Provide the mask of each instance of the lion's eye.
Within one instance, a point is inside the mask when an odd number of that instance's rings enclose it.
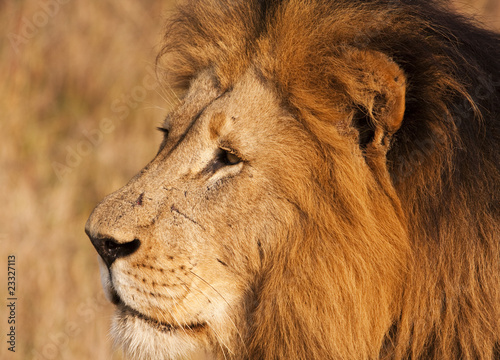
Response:
[[[157,127],[157,130],[163,133],[165,138],[167,138],[169,133],[169,129],[162,127]]]
[[[230,166],[231,165],[235,165],[241,162],[241,160],[238,156],[233,153],[228,149],[225,149],[221,148],[219,153],[218,155],[218,159],[222,164]]]
[[[160,145],[158,152],[159,153],[163,150],[166,145],[169,133],[169,129],[162,127],[157,127],[157,130],[163,133],[164,134],[163,139]]]

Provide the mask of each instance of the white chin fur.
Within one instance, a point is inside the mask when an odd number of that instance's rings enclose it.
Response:
[[[151,360],[155,359],[168,360],[182,360],[186,359],[201,360],[209,360],[214,358],[203,350],[206,344],[202,344],[196,339],[181,331],[172,333],[159,331],[145,324],[141,319],[124,316],[118,312],[114,316],[111,333],[115,341],[115,345],[121,347],[127,360]]]
[[[106,299],[111,302],[113,301],[111,280],[110,279],[110,274],[108,269],[102,258],[98,254],[98,260],[100,272],[100,276],[101,282],[104,292]]]

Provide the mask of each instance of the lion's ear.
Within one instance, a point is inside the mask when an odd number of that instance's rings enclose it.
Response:
[[[347,83],[347,90],[356,108],[352,124],[358,130],[360,147],[366,149],[370,145],[387,150],[390,138],[400,127],[403,120],[405,108],[406,78],[401,68],[386,55],[376,51],[368,50],[350,49],[346,54],[347,64],[350,68],[351,77]]]

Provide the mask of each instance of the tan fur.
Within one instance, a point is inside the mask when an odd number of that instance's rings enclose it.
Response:
[[[203,352],[216,359],[495,359],[500,356],[500,287],[499,192],[500,36],[480,29],[431,1],[338,0],[228,1],[205,0],[182,5],[170,23],[159,60],[168,80],[186,94],[163,126],[170,129],[155,159],[124,187],[106,198],[93,212],[85,229],[95,244],[106,238],[122,245],[138,239],[141,246],[131,254],[101,267],[105,290],[117,306],[113,335],[131,359],[179,359]]]

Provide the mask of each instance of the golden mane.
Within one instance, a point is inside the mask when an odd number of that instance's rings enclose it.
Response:
[[[297,117],[317,140],[317,153],[313,160],[329,166],[313,166],[315,184],[285,183],[300,216],[287,244],[282,244],[281,255],[269,259],[268,271],[253,285],[259,304],[255,312],[249,312],[251,328],[248,332],[250,358],[274,359],[279,358],[328,359],[335,355],[345,359],[385,358],[390,359],[494,359],[500,356],[500,289],[499,188],[500,36],[477,27],[467,19],[450,12],[438,2],[427,0],[245,1],[192,1],[181,7],[169,25],[158,61],[166,71],[167,80],[183,91],[202,70],[213,69],[220,89],[228,89],[252,66],[263,81],[273,87],[279,95],[283,106]],[[367,71],[362,63],[359,68],[345,65],[351,49],[383,53],[403,70],[407,83],[404,120],[390,142],[386,164],[390,177],[381,187],[354,164],[346,163],[348,148],[338,148],[337,133],[329,130],[333,113],[344,112],[370,140],[379,109],[360,95],[355,87]],[[400,277],[405,282],[399,301],[393,302],[387,293]],[[289,285],[280,291],[276,285],[286,281]],[[371,199],[381,199],[376,208]]]

